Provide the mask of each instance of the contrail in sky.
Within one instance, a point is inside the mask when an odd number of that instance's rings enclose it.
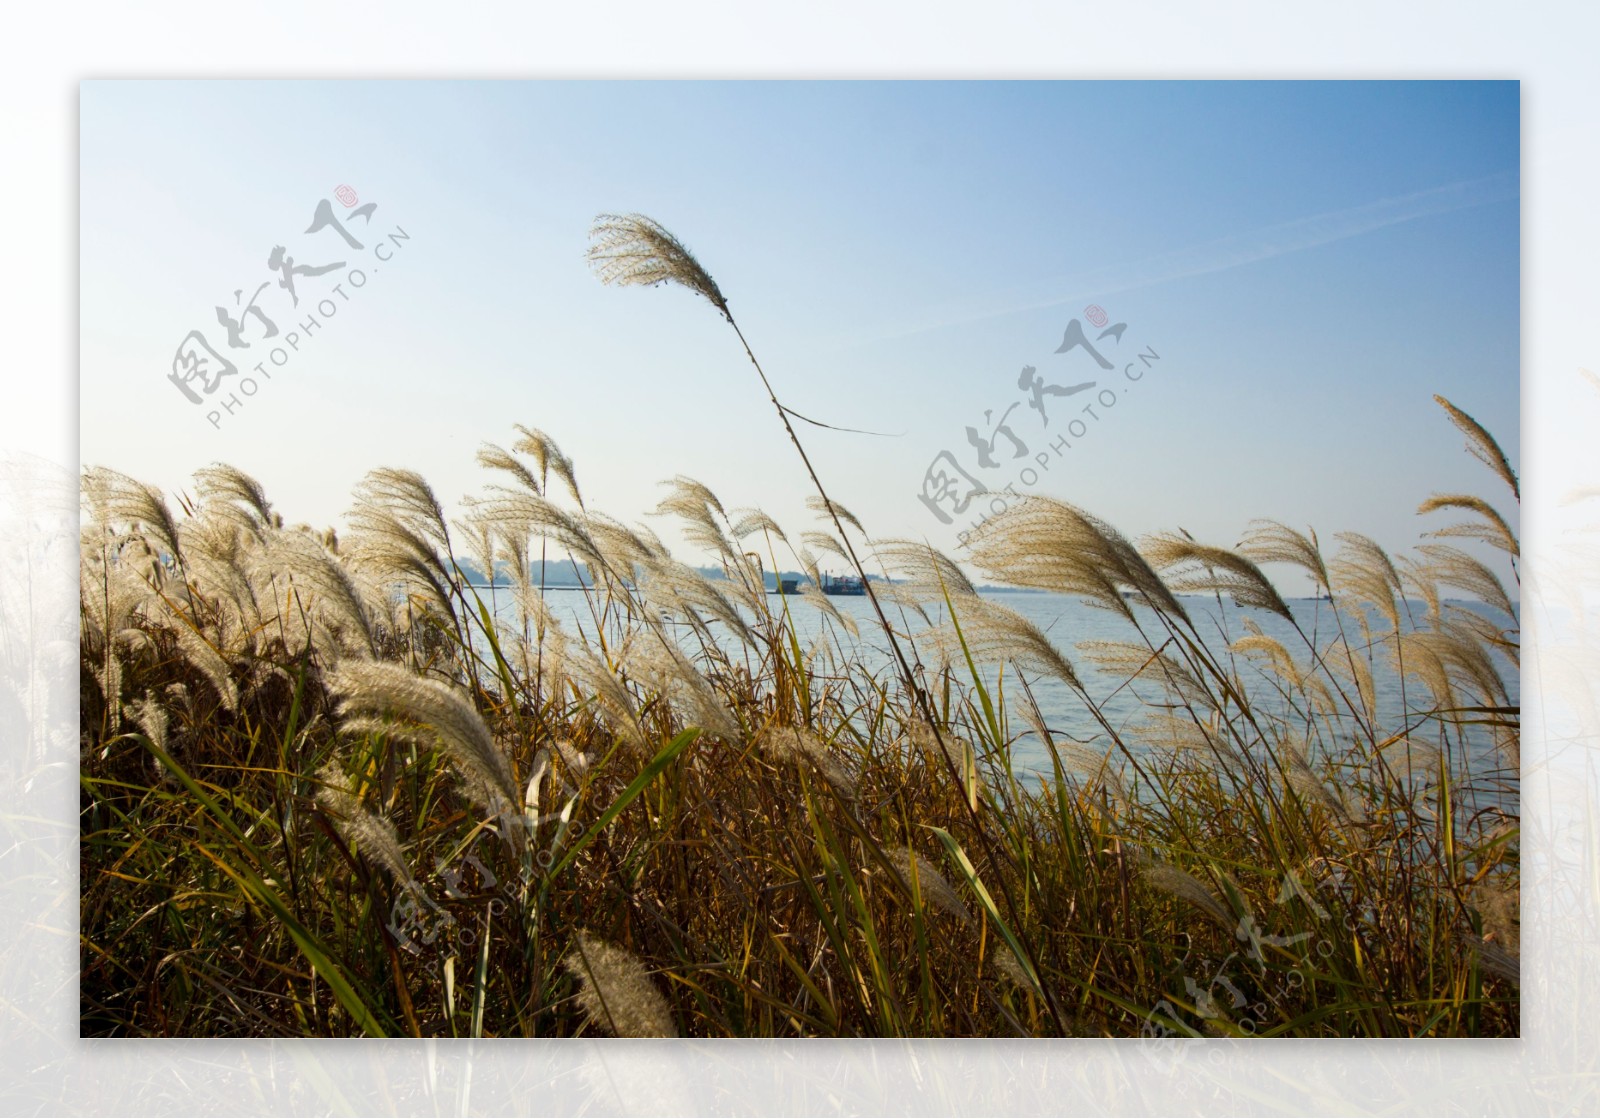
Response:
[[[885,329],[880,333],[855,338],[855,344],[910,336],[934,330],[1146,287],[1178,279],[1219,272],[1279,256],[1325,245],[1416,219],[1470,208],[1517,197],[1519,189],[1517,172],[1508,171],[1298,219],[1129,262],[1111,265],[1050,282],[1056,294],[964,314],[934,318],[917,325]]]

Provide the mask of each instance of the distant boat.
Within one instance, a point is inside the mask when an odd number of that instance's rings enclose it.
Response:
[[[833,577],[823,573],[821,588],[824,594],[835,596],[864,596],[866,592],[863,581],[858,577],[849,576],[841,577]]]
[[[779,586],[770,590],[768,594],[780,594],[786,596],[796,595],[799,593],[798,586],[799,581],[798,578],[778,578]]]

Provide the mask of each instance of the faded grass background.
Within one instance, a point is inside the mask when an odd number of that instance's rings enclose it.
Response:
[[[5,750],[0,780],[0,1048],[6,1068],[0,1100],[6,1113],[877,1113],[1591,1113],[1599,1108],[1594,1015],[1600,1003],[1599,645],[1584,618],[1600,598],[1599,505],[1563,499],[1600,481],[1600,395],[1579,371],[1600,365],[1593,338],[1596,157],[1591,130],[1600,79],[1587,56],[1600,15],[1549,4],[1519,19],[1488,5],[1346,6],[1314,27],[1297,14],[1225,2],[1190,11],[1162,4],[1064,7],[1043,27],[1023,7],[990,9],[967,25],[910,5],[794,23],[703,5],[709,31],[690,27],[690,10],[543,16],[512,11],[442,27],[436,9],[284,5],[275,21],[226,25],[214,6],[169,5],[161,13],[21,9],[0,52],[13,226],[0,291],[9,314],[7,400],[0,428],[0,737]],[[1195,1044],[1178,1061],[1130,1042],[571,1043],[567,1044],[78,1042],[76,1035],[75,622],[75,81],[80,77],[140,74],[817,75],[1349,76],[1516,77],[1524,80],[1524,423],[1539,436],[1525,442],[1524,747],[1524,1038],[1523,1042]]]

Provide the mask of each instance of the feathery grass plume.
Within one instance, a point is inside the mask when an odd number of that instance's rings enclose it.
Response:
[[[806,498],[806,508],[816,513],[823,519],[830,522],[848,524],[865,537],[866,533],[860,521],[855,515],[835,501],[818,495],[811,495]]]
[[[589,258],[602,282],[625,284],[679,283],[706,297],[720,312],[739,339],[803,465],[840,538],[846,537],[839,508],[831,501],[789,419],[799,415],[781,404],[771,383],[729,309],[725,298],[707,273],[682,244],[655,221],[638,214],[622,216],[600,215],[593,230]],[[902,682],[915,704],[931,717],[931,702],[918,685],[913,669],[879,601],[877,592],[847,538],[842,540],[842,553],[863,584],[865,595],[881,627]],[[1010,905],[1009,888],[1002,883],[1001,890]],[[987,849],[988,838],[980,835],[980,840]],[[1052,1014],[1060,1013],[1051,1001]]]
[[[554,612],[531,580],[524,578],[513,583],[514,598],[522,615],[531,625],[536,647],[524,649],[523,653],[529,664],[537,661],[548,692],[558,690],[560,681],[566,677],[565,666],[568,645],[566,632]],[[527,640],[523,633],[517,633],[515,640],[520,648]]]
[[[254,530],[242,529],[234,518],[218,515],[209,507],[199,517],[187,520],[180,527],[189,582],[207,599],[215,602],[217,609],[212,615],[220,640],[232,647],[254,649],[258,632],[265,624],[260,597],[250,575],[262,547],[262,536],[278,531],[266,525]]]
[[[575,949],[564,958],[563,966],[579,980],[577,1002],[592,1025],[607,1029],[616,1036],[638,1038],[648,1037],[667,1038],[678,1036],[668,1005],[651,980],[645,966],[629,952],[585,932],[579,932]]]
[[[127,524],[131,530],[142,533],[153,542],[158,557],[164,554],[181,563],[180,531],[164,496],[155,487],[105,467],[91,467],[84,471],[81,482],[83,499],[93,520],[109,527],[119,522]]]
[[[967,538],[973,564],[990,577],[1015,585],[1075,595],[1134,621],[1133,611],[1121,593],[1125,588],[1140,594],[1149,605],[1169,616],[1188,621],[1183,607],[1136,549],[1111,526],[1082,510],[1053,498],[1030,496],[982,522]]]
[[[1430,618],[1437,618],[1441,615],[1442,605],[1438,582],[1427,565],[1413,556],[1399,556],[1396,561],[1396,568],[1401,577],[1403,593],[1414,592],[1424,600]]]
[[[1520,956],[1503,948],[1492,940],[1483,939],[1466,932],[1458,932],[1459,939],[1473,951],[1481,968],[1486,972],[1520,985]]]
[[[740,726],[716,692],[676,644],[662,635],[643,637],[627,644],[623,665],[628,674],[673,703],[687,722],[726,742],[737,743],[744,737]]]
[[[310,534],[292,531],[273,531],[252,559],[252,576],[254,580],[284,578],[276,599],[293,590],[299,604],[329,636],[332,647],[373,654],[374,648],[372,626],[362,594],[348,570],[331,556],[321,541]]]
[[[856,779],[837,759],[824,741],[811,728],[801,727],[773,726],[764,731],[760,740],[762,750],[774,760],[791,763],[808,763],[817,770],[844,800],[853,800],[857,793]]]
[[[1486,940],[1492,940],[1512,954],[1520,953],[1520,890],[1517,884],[1500,877],[1483,880],[1472,889],[1469,900],[1472,907],[1478,912]]]
[[[441,506],[431,487],[421,475],[413,471],[394,468],[379,468],[368,473],[355,488],[356,505],[350,517],[353,526],[366,527],[368,520],[374,518],[381,522],[396,521],[425,539],[445,556],[450,555],[450,538]]]
[[[599,512],[586,512],[583,523],[589,537],[612,571],[625,578],[632,578],[641,566],[666,559],[669,553],[656,534],[645,526],[630,526],[619,520]]]
[[[518,588],[529,583],[531,576],[532,561],[529,535],[495,518],[489,510],[483,509],[482,513],[491,528],[496,553],[503,557],[512,577],[509,582],[514,594]]]
[[[565,676],[597,704],[610,723],[612,732],[619,738],[638,746],[644,745],[650,740],[639,721],[638,708],[633,697],[623,682],[606,662],[587,647],[568,648],[564,663]],[[618,655],[619,662],[626,659],[627,649],[625,645]]]
[[[514,429],[523,437],[512,446],[515,452],[530,455],[539,471],[542,480],[538,492],[539,496],[547,496],[544,480],[552,473],[563,482],[572,498],[581,508],[584,504],[576,478],[572,460],[562,452],[553,439],[542,431],[517,424]]]
[[[1111,764],[1117,748],[1114,743],[1102,754],[1078,742],[1052,733],[1045,723],[1036,703],[1024,703],[1023,714],[1040,743],[1060,761],[1063,767],[1088,778],[1087,787],[1101,784],[1113,800],[1120,804],[1126,804],[1126,792],[1119,773]]]
[[[1026,971],[1007,944],[997,937],[993,942],[994,947],[991,959],[996,973],[1016,986],[1025,990],[1033,990],[1033,984]]]
[[[480,507],[485,515],[493,520],[502,531],[538,537],[553,543],[590,568],[592,573],[602,573],[610,577],[609,562],[590,535],[586,519],[562,509],[545,498],[529,494],[514,494],[490,499]]]
[[[413,472],[385,468],[370,472],[355,489],[355,504],[347,516],[357,535],[347,552],[352,565],[380,579],[400,583],[412,594],[419,594],[443,614],[455,616],[450,599],[455,580],[448,559],[450,553],[449,536],[440,505],[425,481]]]
[[[1419,680],[1431,695],[1437,708],[1448,708],[1456,706],[1455,686],[1450,671],[1450,662],[1442,652],[1450,643],[1448,637],[1433,631],[1418,631],[1401,635],[1394,660],[1397,666],[1403,661],[1405,673]]]
[[[476,509],[480,500],[469,495],[463,500],[469,511],[465,517],[454,522],[457,533],[465,539],[468,556],[478,568],[484,579],[493,584],[496,579],[495,522]]]
[[[1231,933],[1235,931],[1237,922],[1227,906],[1200,880],[1170,863],[1156,863],[1142,869],[1141,876],[1147,883],[1161,891],[1188,902],[1201,910],[1222,928]]]
[[[330,676],[330,690],[341,699],[338,714],[380,716],[404,726],[411,724],[427,728],[460,775],[463,794],[488,816],[520,822],[505,810],[521,803],[509,760],[498,746],[479,712],[465,696],[444,683],[419,676],[399,665],[377,662],[345,661]],[[508,841],[519,842],[521,835],[507,835]]]
[[[126,713],[156,746],[165,752],[168,750],[169,715],[166,709],[161,705],[152,692],[147,689],[142,699],[129,704],[125,708]]]
[[[711,577],[707,581],[726,590],[722,592],[728,600],[749,610],[752,615],[759,618],[767,614],[767,600],[768,590],[765,579],[765,568],[759,552],[745,551],[736,556],[732,561],[724,561],[722,579]]]
[[[1467,449],[1507,484],[1516,499],[1520,502],[1520,489],[1517,477],[1505,455],[1493,437],[1474,419],[1441,395],[1435,394],[1434,399],[1447,413],[1452,421],[1467,437]]]
[[[140,627],[145,618],[146,608],[158,602],[152,579],[143,574],[156,562],[141,541],[137,548],[115,546],[103,531],[86,526],[80,536],[80,621],[84,645],[102,653],[120,643],[147,644],[148,636]],[[103,546],[110,554],[102,554]]]
[[[1483,614],[1469,608],[1449,603],[1446,607],[1446,617],[1448,621],[1472,637],[1488,651],[1495,651],[1505,656],[1513,666],[1520,666],[1520,646],[1514,636],[1516,630],[1508,630]]]
[[[1211,724],[1201,724],[1191,717],[1153,709],[1144,715],[1139,724],[1142,738],[1150,745],[1172,750],[1188,752],[1211,761],[1220,759],[1225,763],[1243,770],[1247,768],[1243,759],[1228,737],[1215,723],[1217,716],[1213,715]]]
[[[1400,777],[1425,784],[1438,779],[1442,751],[1437,747],[1408,735],[1383,747],[1381,751],[1386,765]]]
[[[1425,556],[1429,574],[1439,584],[1467,591],[1514,620],[1516,616],[1515,609],[1498,577],[1482,562],[1453,546],[1436,544],[1419,545],[1417,550]]]
[[[216,692],[223,707],[230,712],[237,710],[239,697],[233,669],[228,660],[186,616],[173,614],[171,623],[166,630],[174,639],[178,650],[187,662],[201,673]]]
[[[898,539],[872,541],[872,554],[885,569],[903,576],[908,580],[900,589],[912,597],[942,602],[947,593],[952,599],[977,597],[977,589],[953,559],[924,542]]]
[[[111,720],[120,720],[122,712],[122,687],[123,681],[122,662],[116,651],[116,637],[97,630],[86,609],[80,608],[80,641],[81,655],[97,687]],[[143,631],[133,630],[143,639]],[[86,588],[91,585],[84,581],[81,585]]]
[[[788,538],[777,522],[762,510],[753,508],[733,510],[737,518],[732,524],[730,531],[734,538],[741,541],[757,532],[762,532],[788,544]]]
[[[1435,630],[1409,632],[1401,637],[1400,650],[1407,673],[1417,676],[1434,696],[1439,707],[1456,707],[1457,686],[1462,686],[1487,705],[1502,705],[1508,702],[1506,685],[1490,658],[1472,631],[1449,619],[1443,619]]]
[[[1434,494],[1424,501],[1418,510],[1419,515],[1442,509],[1464,509],[1477,515],[1484,523],[1462,522],[1435,530],[1429,534],[1436,537],[1458,536],[1479,540],[1505,552],[1513,558],[1520,557],[1520,546],[1516,535],[1501,515],[1485,501],[1472,495],[1454,494]]]
[[[1218,697],[1194,675],[1189,666],[1164,651],[1152,651],[1148,646],[1130,642],[1095,640],[1075,643],[1075,648],[1104,672],[1123,680],[1144,679],[1158,684],[1187,703],[1201,709],[1214,709],[1218,704]]]
[[[727,301],[709,274],[681,242],[653,219],[637,213],[625,215],[600,214],[590,232],[592,243],[587,252],[587,257],[601,282],[620,286],[674,284],[683,286],[704,297],[725,316],[729,315]]]
[[[476,455],[477,462],[487,469],[499,470],[509,474],[525,490],[535,496],[544,496],[544,487],[529,469],[509,452],[494,443],[486,443],[481,446]]]
[[[820,572],[819,559],[811,549],[802,544],[801,548],[794,554],[803,572],[813,584],[820,586],[822,581]],[[1597,554],[1600,554],[1600,548],[1596,548]]]
[[[1509,704],[1510,698],[1506,682],[1490,653],[1497,645],[1483,640],[1480,628],[1466,620],[1472,617],[1469,611],[1457,608],[1452,610],[1438,623],[1437,630],[1454,641],[1455,656],[1462,677],[1472,683],[1475,692],[1491,704]]]
[[[274,527],[274,515],[263,486],[257,480],[232,466],[219,462],[195,472],[196,490],[202,515],[223,519],[259,539],[265,530]]]
[[[393,823],[367,809],[355,793],[343,768],[336,760],[329,760],[318,772],[317,802],[332,820],[335,828],[348,845],[386,872],[397,886],[407,890],[415,890],[417,885],[405,858]]]
[[[1299,567],[1311,576],[1317,589],[1331,592],[1332,586],[1328,570],[1314,531],[1303,534],[1279,522],[1268,519],[1259,519],[1251,522],[1251,526],[1239,548],[1246,557],[1260,564],[1277,562]]]
[[[800,598],[814,605],[852,636],[859,636],[858,625],[854,618],[841,612],[830,596],[822,592],[818,582],[803,584],[800,588]]]
[[[1344,532],[1336,535],[1342,548],[1328,568],[1332,581],[1341,594],[1360,604],[1371,606],[1388,623],[1391,630],[1397,630],[1400,624],[1400,610],[1397,596],[1404,594],[1400,573],[1388,553],[1372,539],[1359,533]],[[1357,618],[1364,634],[1370,632],[1365,612],[1357,612]]]
[[[420,725],[402,722],[385,716],[352,714],[344,717],[339,721],[338,732],[345,737],[358,740],[369,737],[385,739],[394,744],[409,746],[424,751],[432,747],[437,740],[433,730]]]
[[[1257,566],[1242,556],[1223,548],[1201,545],[1184,533],[1167,532],[1145,537],[1141,542],[1140,551],[1174,593],[1217,593],[1231,596],[1239,606],[1263,609],[1292,620],[1288,606]]]
[[[832,554],[848,563],[852,562],[850,553],[844,544],[836,537],[829,533],[815,530],[808,530],[801,534],[802,543],[808,547],[819,552]]]
[[[738,550],[724,533],[718,518],[727,521],[727,514],[717,496],[702,484],[690,478],[680,475],[659,484],[670,487],[670,492],[661,500],[656,509],[658,515],[675,515],[684,522],[683,535],[691,544],[731,561],[737,556]]]
[[[913,745],[921,752],[935,771],[940,771],[941,763],[947,763],[947,769],[957,776],[968,805],[977,805],[984,782],[977,765],[978,757],[971,741],[956,734],[947,726],[938,731],[921,719],[914,717],[907,722],[908,736]]]
[[[670,612],[682,612],[696,620],[700,612],[723,624],[729,632],[747,644],[754,643],[750,630],[737,608],[724,592],[698,571],[676,560],[656,559],[640,564],[640,591],[648,602]]]
[[[1343,637],[1333,639],[1323,653],[1321,660],[1336,676],[1354,685],[1368,726],[1374,726],[1377,721],[1377,695],[1371,665],[1366,656],[1352,649]]]
[[[1291,690],[1303,692],[1325,711],[1335,710],[1333,698],[1325,682],[1311,671],[1302,668],[1283,643],[1264,633],[1246,618],[1247,634],[1235,640],[1230,647],[1232,651],[1243,654],[1265,654],[1272,671]]]
[[[963,923],[971,923],[971,916],[954,889],[939,871],[921,854],[907,848],[896,847],[884,850],[885,858],[898,876],[902,886],[911,897],[920,896],[924,903],[930,903],[936,909],[958,919]]]
[[[1321,804],[1341,818],[1349,819],[1350,815],[1343,801],[1336,797],[1312,768],[1306,754],[1304,739],[1288,739],[1280,745],[1279,752],[1287,761],[1286,772],[1286,784],[1291,788],[1305,801],[1314,801]]]
[[[975,763],[975,753],[971,742],[947,727],[938,735],[926,723],[919,719],[908,719],[904,725],[910,742],[927,757],[936,760],[941,753],[958,772],[965,773]]]
[[[1008,661],[1017,667],[1053,676],[1076,690],[1082,684],[1071,663],[1036,625],[1015,611],[973,594],[951,599],[953,619],[927,632],[943,657],[951,664],[964,665],[966,653],[977,663]]]

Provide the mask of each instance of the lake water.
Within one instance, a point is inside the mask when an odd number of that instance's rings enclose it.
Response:
[[[1076,646],[1085,641],[1140,641],[1138,633],[1118,614],[1061,594],[986,590],[980,595],[1021,615],[1042,631],[1068,660],[1106,718],[1117,729],[1133,728],[1162,692],[1154,682],[1125,685],[1126,676],[1103,673]],[[834,596],[829,601],[843,614],[855,620],[861,637],[851,638],[814,603],[792,595],[786,600],[803,649],[809,649],[826,631],[871,672],[893,676],[893,662],[869,600],[864,596]],[[1246,634],[1245,618],[1249,618],[1266,634],[1281,641],[1303,667],[1310,659],[1304,641],[1287,620],[1266,611],[1239,608],[1225,598],[1221,607],[1215,598],[1183,596],[1180,600],[1213,653],[1225,661],[1227,643]],[[1035,680],[1029,672],[1029,683],[1053,734],[1069,736],[1103,750],[1110,744],[1104,730],[1066,684],[1052,677]],[[1372,664],[1380,728],[1398,728],[1403,712],[1400,680],[1381,653]],[[554,613],[572,636],[592,633],[595,625],[581,589],[549,587],[545,593]],[[1340,632],[1328,601],[1301,599],[1288,602],[1299,626],[1322,648]],[[1049,758],[1015,707],[1010,733],[1026,735],[1013,747],[1013,765],[1019,770],[1049,772]],[[1240,656],[1235,659],[1253,701],[1272,703],[1272,687],[1253,659]],[[1507,660],[1496,661],[1513,704],[1519,701],[1519,676]],[[883,604],[897,630],[925,628],[921,620],[907,612],[908,621],[887,601]],[[498,613],[514,627],[516,612],[506,587],[495,590]],[[1153,611],[1136,605],[1135,612],[1151,635],[1163,631]],[[1407,683],[1412,709],[1431,701],[1415,678]],[[1491,746],[1487,734],[1476,730],[1468,737],[1477,754]],[[1359,628],[1345,617],[1346,633],[1353,647],[1361,647]],[[1425,605],[1411,603],[1412,616],[1425,619]],[[1008,697],[1014,689],[1015,673],[1007,669]],[[780,596],[768,596],[773,612],[781,610]],[[923,657],[925,664],[937,661],[930,645]],[[688,626],[668,623],[685,637]],[[963,666],[956,679],[969,679]],[[992,686],[996,673],[985,672]],[[1384,623],[1375,623],[1375,632],[1382,632]],[[478,592],[489,600],[487,587]],[[935,622],[943,617],[930,611]]]

